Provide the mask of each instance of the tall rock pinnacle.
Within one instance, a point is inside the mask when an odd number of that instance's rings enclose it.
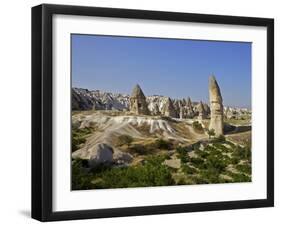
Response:
[[[169,98],[168,97],[167,101],[164,106],[164,115],[170,117],[175,118],[177,117],[177,113],[175,109],[171,99]]]
[[[134,88],[130,97],[130,111],[134,113],[140,115],[138,114],[149,115],[149,111],[147,105],[146,98],[143,92],[138,84],[134,87]]]
[[[215,136],[223,135],[223,100],[221,94],[220,89],[216,80],[214,76],[210,76],[209,79],[209,93],[210,103],[211,117],[209,129],[213,129],[215,133]]]
[[[201,120],[206,119],[206,112],[203,105],[202,101],[201,100],[198,106],[198,113],[199,111],[198,119]]]

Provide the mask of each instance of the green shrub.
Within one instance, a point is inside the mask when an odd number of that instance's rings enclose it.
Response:
[[[205,167],[204,163],[205,163],[203,159],[198,157],[193,157],[191,158],[190,159],[191,164],[192,163],[194,167],[201,169]]]
[[[244,165],[238,164],[240,165],[236,165],[236,169],[241,172],[243,173],[250,174],[251,174],[251,165],[247,164],[242,164]]]
[[[246,175],[247,174],[239,173],[227,172],[227,176],[228,174],[231,178],[232,176],[233,182],[251,182],[251,177]]]
[[[181,167],[183,173],[184,172],[186,174],[194,174],[198,171],[196,169],[185,164],[184,163]]]
[[[208,169],[215,169],[217,172],[222,173],[225,169],[227,166],[226,162],[221,158],[217,156],[211,155],[206,159],[206,162],[205,162]]]
[[[120,135],[118,138],[117,145],[122,146],[122,145],[126,145],[130,146],[130,145],[133,141],[133,137],[132,137],[128,135]]]
[[[199,157],[204,159],[208,157],[209,155],[209,153],[207,151],[203,150],[204,151],[200,150],[196,150],[195,152]]]
[[[207,130],[207,134],[208,132],[209,139],[214,136],[215,136],[215,132],[214,129],[210,129],[212,130]]]
[[[74,190],[89,189],[92,187],[91,182],[91,178],[90,178],[88,173],[86,172],[84,166],[86,161],[78,159],[80,160],[73,160],[72,163],[72,189]]]
[[[204,181],[207,183],[219,183],[219,179],[220,173],[216,168],[210,168],[206,170],[201,170],[199,176],[200,174],[200,176],[203,180]]]
[[[219,135],[219,136],[214,138],[213,141],[213,143],[221,143],[226,141],[225,136],[223,135]]]
[[[181,163],[187,163],[189,160],[189,158],[187,154],[187,149],[183,147],[178,147],[176,148],[177,156],[181,161]]]
[[[95,188],[116,188],[135,187],[158,186],[166,186],[175,184],[170,171],[168,167],[161,163],[165,160],[165,156],[155,156],[151,157],[148,157],[145,161],[144,165],[133,166],[129,167],[119,168],[110,168],[104,171],[94,174],[94,177],[99,179],[92,185],[94,189]]]
[[[157,139],[156,141],[155,139],[154,146],[155,148],[160,149],[164,149],[168,150],[172,148],[172,143],[169,141],[168,141],[161,139]]]
[[[135,153],[141,155],[146,155],[150,153],[152,151],[149,148],[141,144],[133,144],[135,145],[131,145],[128,149],[130,153],[135,154]]]
[[[251,150],[249,146],[243,147],[239,146],[235,146],[237,147],[234,149],[232,156],[233,154],[233,157],[236,157],[242,160],[242,159],[245,160],[249,160],[250,162],[251,158]]]
[[[192,123],[192,127],[198,132],[202,132],[200,133],[204,132],[204,130],[201,124],[202,123],[197,122],[199,121],[195,121]]]

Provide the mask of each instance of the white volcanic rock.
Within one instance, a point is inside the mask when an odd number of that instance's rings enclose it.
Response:
[[[201,120],[205,119],[207,116],[204,105],[203,104],[201,100],[197,108],[199,112],[198,119]]]
[[[130,95],[117,93],[106,92],[98,90],[91,91],[86,89],[78,88],[72,88],[72,110],[89,110],[93,109],[98,110],[110,110],[125,111],[129,111],[130,99]],[[199,102],[192,102],[190,98],[185,99],[171,99],[171,101],[175,110],[175,116],[184,119],[191,119],[198,115],[199,115],[198,107]],[[165,108],[168,98],[169,97],[158,95],[152,95],[145,98],[150,115],[165,115]],[[251,111],[245,108],[237,108],[229,107],[228,114],[227,118],[234,118],[239,119],[245,116],[251,115]],[[207,115],[210,115],[210,108],[208,104],[204,103],[203,102],[203,106]],[[226,118],[226,108],[224,108],[224,114]]]
[[[130,111],[138,115],[142,114],[143,115],[149,115],[150,113],[147,107],[146,97],[145,96],[142,90],[139,85],[136,85],[134,88],[130,97],[130,103],[129,107]]]
[[[209,128],[210,130],[214,130],[216,136],[223,135],[223,129],[224,125],[223,120],[223,101],[219,86],[214,76],[210,76],[209,81],[209,96],[210,100],[211,118]]]
[[[85,159],[89,160],[89,165],[90,167],[94,167],[101,164],[112,163],[113,161],[113,148],[107,144],[105,143],[98,143],[88,148],[83,148],[76,151],[72,153],[72,157],[74,158]]]
[[[90,91],[86,89],[77,88],[73,88],[72,91],[72,109],[75,110],[88,110],[92,109],[101,110],[121,110],[125,109],[128,110],[129,106],[129,96],[127,95],[119,94],[115,94],[107,92],[103,92],[98,90],[92,91]]]
[[[170,100],[172,99],[168,98],[164,106],[164,115],[170,117],[175,118],[177,117],[177,113],[172,101]]]
[[[127,164],[131,162],[132,162],[133,158],[133,156],[131,154],[123,152],[119,150],[115,149],[113,155],[113,161],[118,164]]]

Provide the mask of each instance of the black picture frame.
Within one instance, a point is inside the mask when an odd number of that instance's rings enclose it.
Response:
[[[32,8],[32,218],[42,221],[71,220],[76,219],[115,217],[143,215],[203,211],[237,209],[247,208],[268,207],[274,206],[274,19],[230,16],[182,13],[111,8],[106,8],[75,6],[57,5],[43,4]],[[54,14],[75,15],[105,17],[122,18],[145,19],[152,20],[173,21],[236,25],[258,26],[267,27],[267,198],[265,199],[217,202],[186,204],[175,204],[155,206],[83,210],[79,210],[56,212],[52,210],[52,111],[52,100],[53,96],[52,91],[52,18]]]

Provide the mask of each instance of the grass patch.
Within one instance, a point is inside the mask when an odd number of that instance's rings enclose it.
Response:
[[[86,141],[86,137],[93,132],[93,129],[91,128],[84,128],[82,129],[72,128],[72,152],[73,152],[80,148],[82,144],[84,144]]]

